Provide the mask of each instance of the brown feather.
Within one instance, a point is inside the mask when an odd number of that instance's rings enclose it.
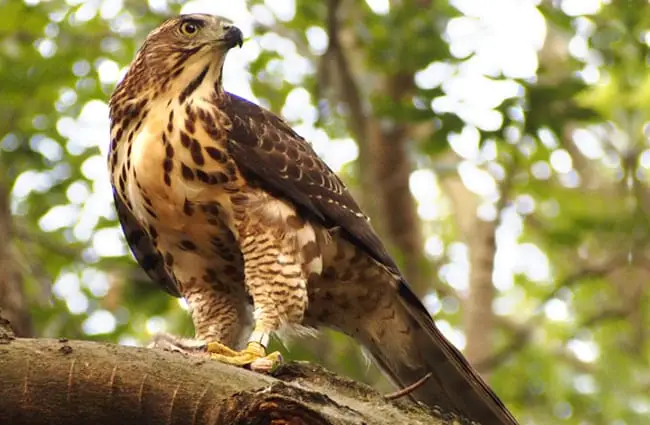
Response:
[[[402,387],[410,384],[423,376],[428,372],[432,372],[434,376],[413,392],[413,398],[428,405],[441,405],[452,406],[457,413],[471,418],[483,424],[517,425],[517,422],[502,402],[464,357],[442,334],[438,329],[430,315],[417,297],[408,287],[405,282],[401,282],[398,297],[405,316],[412,320],[411,333],[406,339],[407,350],[414,353],[415,357],[421,359],[422,363],[416,368],[409,367],[408,363],[379,352],[374,356],[384,368]],[[392,363],[387,362],[387,358],[392,358]]]
[[[160,285],[166,292],[175,297],[181,297],[178,286],[173,278],[171,278],[165,269],[162,257],[154,247],[152,242],[148,234],[140,225],[118,196],[114,193],[114,198],[119,220],[129,246],[138,263],[152,280]]]
[[[227,113],[231,122],[229,151],[239,166],[257,181],[268,189],[292,201],[328,227],[340,227],[347,232],[350,238],[360,244],[380,263],[393,272],[398,273],[397,267],[362,211],[338,176],[318,157],[309,143],[296,133],[282,120],[272,113],[238,96],[226,93],[216,99],[220,109]],[[287,152],[291,152],[296,158],[292,160]]]

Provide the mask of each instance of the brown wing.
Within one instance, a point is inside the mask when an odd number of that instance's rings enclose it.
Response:
[[[128,244],[136,260],[152,280],[157,283],[168,293],[176,297],[180,297],[181,295],[174,279],[165,271],[163,260],[154,247],[147,233],[145,232],[120,198],[114,192],[114,199],[119,220]]]
[[[337,175],[320,159],[309,144],[276,115],[240,97],[227,93],[218,100],[220,109],[227,113],[232,122],[229,147],[230,152],[239,166],[244,172],[254,176],[265,188],[291,200],[328,226],[341,228],[355,241],[360,244],[378,261],[396,273],[399,273],[395,264],[365,216]]]

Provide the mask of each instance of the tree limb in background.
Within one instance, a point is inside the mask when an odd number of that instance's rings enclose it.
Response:
[[[467,345],[465,352],[471,363],[479,366],[490,357],[495,319],[492,309],[492,303],[494,298],[493,273],[496,250],[495,232],[500,222],[501,213],[511,196],[512,183],[517,167],[516,160],[511,160],[505,173],[505,178],[499,184],[499,199],[496,205],[497,217],[494,221],[487,222],[477,218],[478,197],[467,189],[456,172],[440,180],[441,187],[450,200],[455,212],[456,224],[462,240],[467,244],[469,253],[470,271],[469,293],[464,302],[465,307],[464,316]],[[438,164],[458,164],[458,156],[452,151],[436,159]],[[485,374],[490,370],[478,367],[481,373]]]
[[[0,181],[0,307],[5,318],[11,322],[13,329],[17,336],[27,337],[32,335],[32,325],[26,303],[23,287],[23,277],[18,266],[14,253],[12,237],[13,233],[13,227],[10,206],[9,193],[5,186]]]
[[[457,418],[440,419],[422,409],[386,401],[380,394],[365,386],[334,375],[316,366],[304,364],[284,364],[270,376],[255,373],[197,356],[188,356],[156,350],[79,341],[18,339],[0,345],[0,403],[1,421],[12,425],[136,424],[183,424],[202,425],[270,423],[299,425],[352,424],[416,424],[449,425],[459,422]]]
[[[477,218],[475,209],[468,211],[474,215],[474,223],[469,232],[464,234],[469,246],[470,273],[469,292],[465,304],[466,355],[470,361],[476,364],[491,356],[493,345],[494,327],[495,321],[492,307],[495,296],[495,291],[493,279],[494,269],[494,262],[497,248],[496,243],[496,231],[501,222],[502,213],[511,197],[512,185],[514,176],[517,171],[517,161],[512,158],[505,171],[505,177],[498,185],[499,199],[495,206],[497,215],[494,221],[484,221]]]
[[[362,190],[360,196],[364,207],[373,219],[378,232],[386,237],[388,244],[401,260],[403,272],[417,294],[422,296],[431,289],[430,282],[434,277],[432,272],[427,273],[419,219],[415,201],[410,191],[409,180],[414,167],[408,156],[409,125],[401,123],[393,123],[389,126],[382,125],[379,118],[373,115],[367,99],[357,80],[366,70],[355,69],[355,62],[348,59],[354,43],[355,34],[338,20],[342,5],[340,0],[330,0],[326,26],[330,42],[319,67],[321,85],[334,85],[340,99],[348,108],[347,124],[359,147],[358,163]],[[379,86],[373,88],[375,92],[385,93],[396,105],[414,94],[415,88],[413,72],[403,72],[377,79]],[[351,2],[347,7],[353,7]]]
[[[430,281],[433,277],[433,273],[427,273],[425,268],[424,243],[421,230],[421,223],[415,200],[410,190],[410,177],[415,168],[408,154],[409,133],[408,124],[394,122],[389,125],[382,124],[378,118],[371,121],[372,129],[370,133],[371,150],[374,157],[375,174],[381,209],[384,219],[387,237],[402,256],[403,272],[418,295],[423,296],[431,289]],[[415,91],[414,76],[410,73],[400,73],[382,78],[382,88],[378,91],[386,93],[393,104],[399,104],[412,97]]]
[[[359,148],[359,157],[357,163],[361,188],[359,194],[361,203],[369,216],[375,218],[380,216],[375,198],[373,195],[375,187],[373,172],[370,166],[372,160],[369,148],[368,135],[368,123],[369,117],[364,102],[364,97],[356,80],[350,63],[342,45],[341,35],[342,29],[338,17],[339,8],[341,4],[341,0],[329,0],[326,20],[325,24],[329,42],[327,49],[321,59],[318,69],[318,91],[322,93],[326,91],[329,86],[333,87],[339,99],[348,109],[346,123]],[[379,232],[382,235],[381,223],[377,223]]]

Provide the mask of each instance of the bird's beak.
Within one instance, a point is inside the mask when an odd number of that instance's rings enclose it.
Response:
[[[225,44],[228,49],[234,48],[236,46],[242,47],[243,43],[243,34],[240,29],[235,26],[231,26],[225,33],[221,39]]]

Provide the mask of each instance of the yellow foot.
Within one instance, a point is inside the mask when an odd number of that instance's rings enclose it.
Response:
[[[210,354],[211,358],[220,362],[237,366],[249,366],[251,370],[259,372],[269,372],[282,362],[282,356],[278,351],[266,354],[265,348],[260,344],[256,342],[249,342],[246,348],[241,351],[236,351],[216,342],[208,343],[207,350]]]

